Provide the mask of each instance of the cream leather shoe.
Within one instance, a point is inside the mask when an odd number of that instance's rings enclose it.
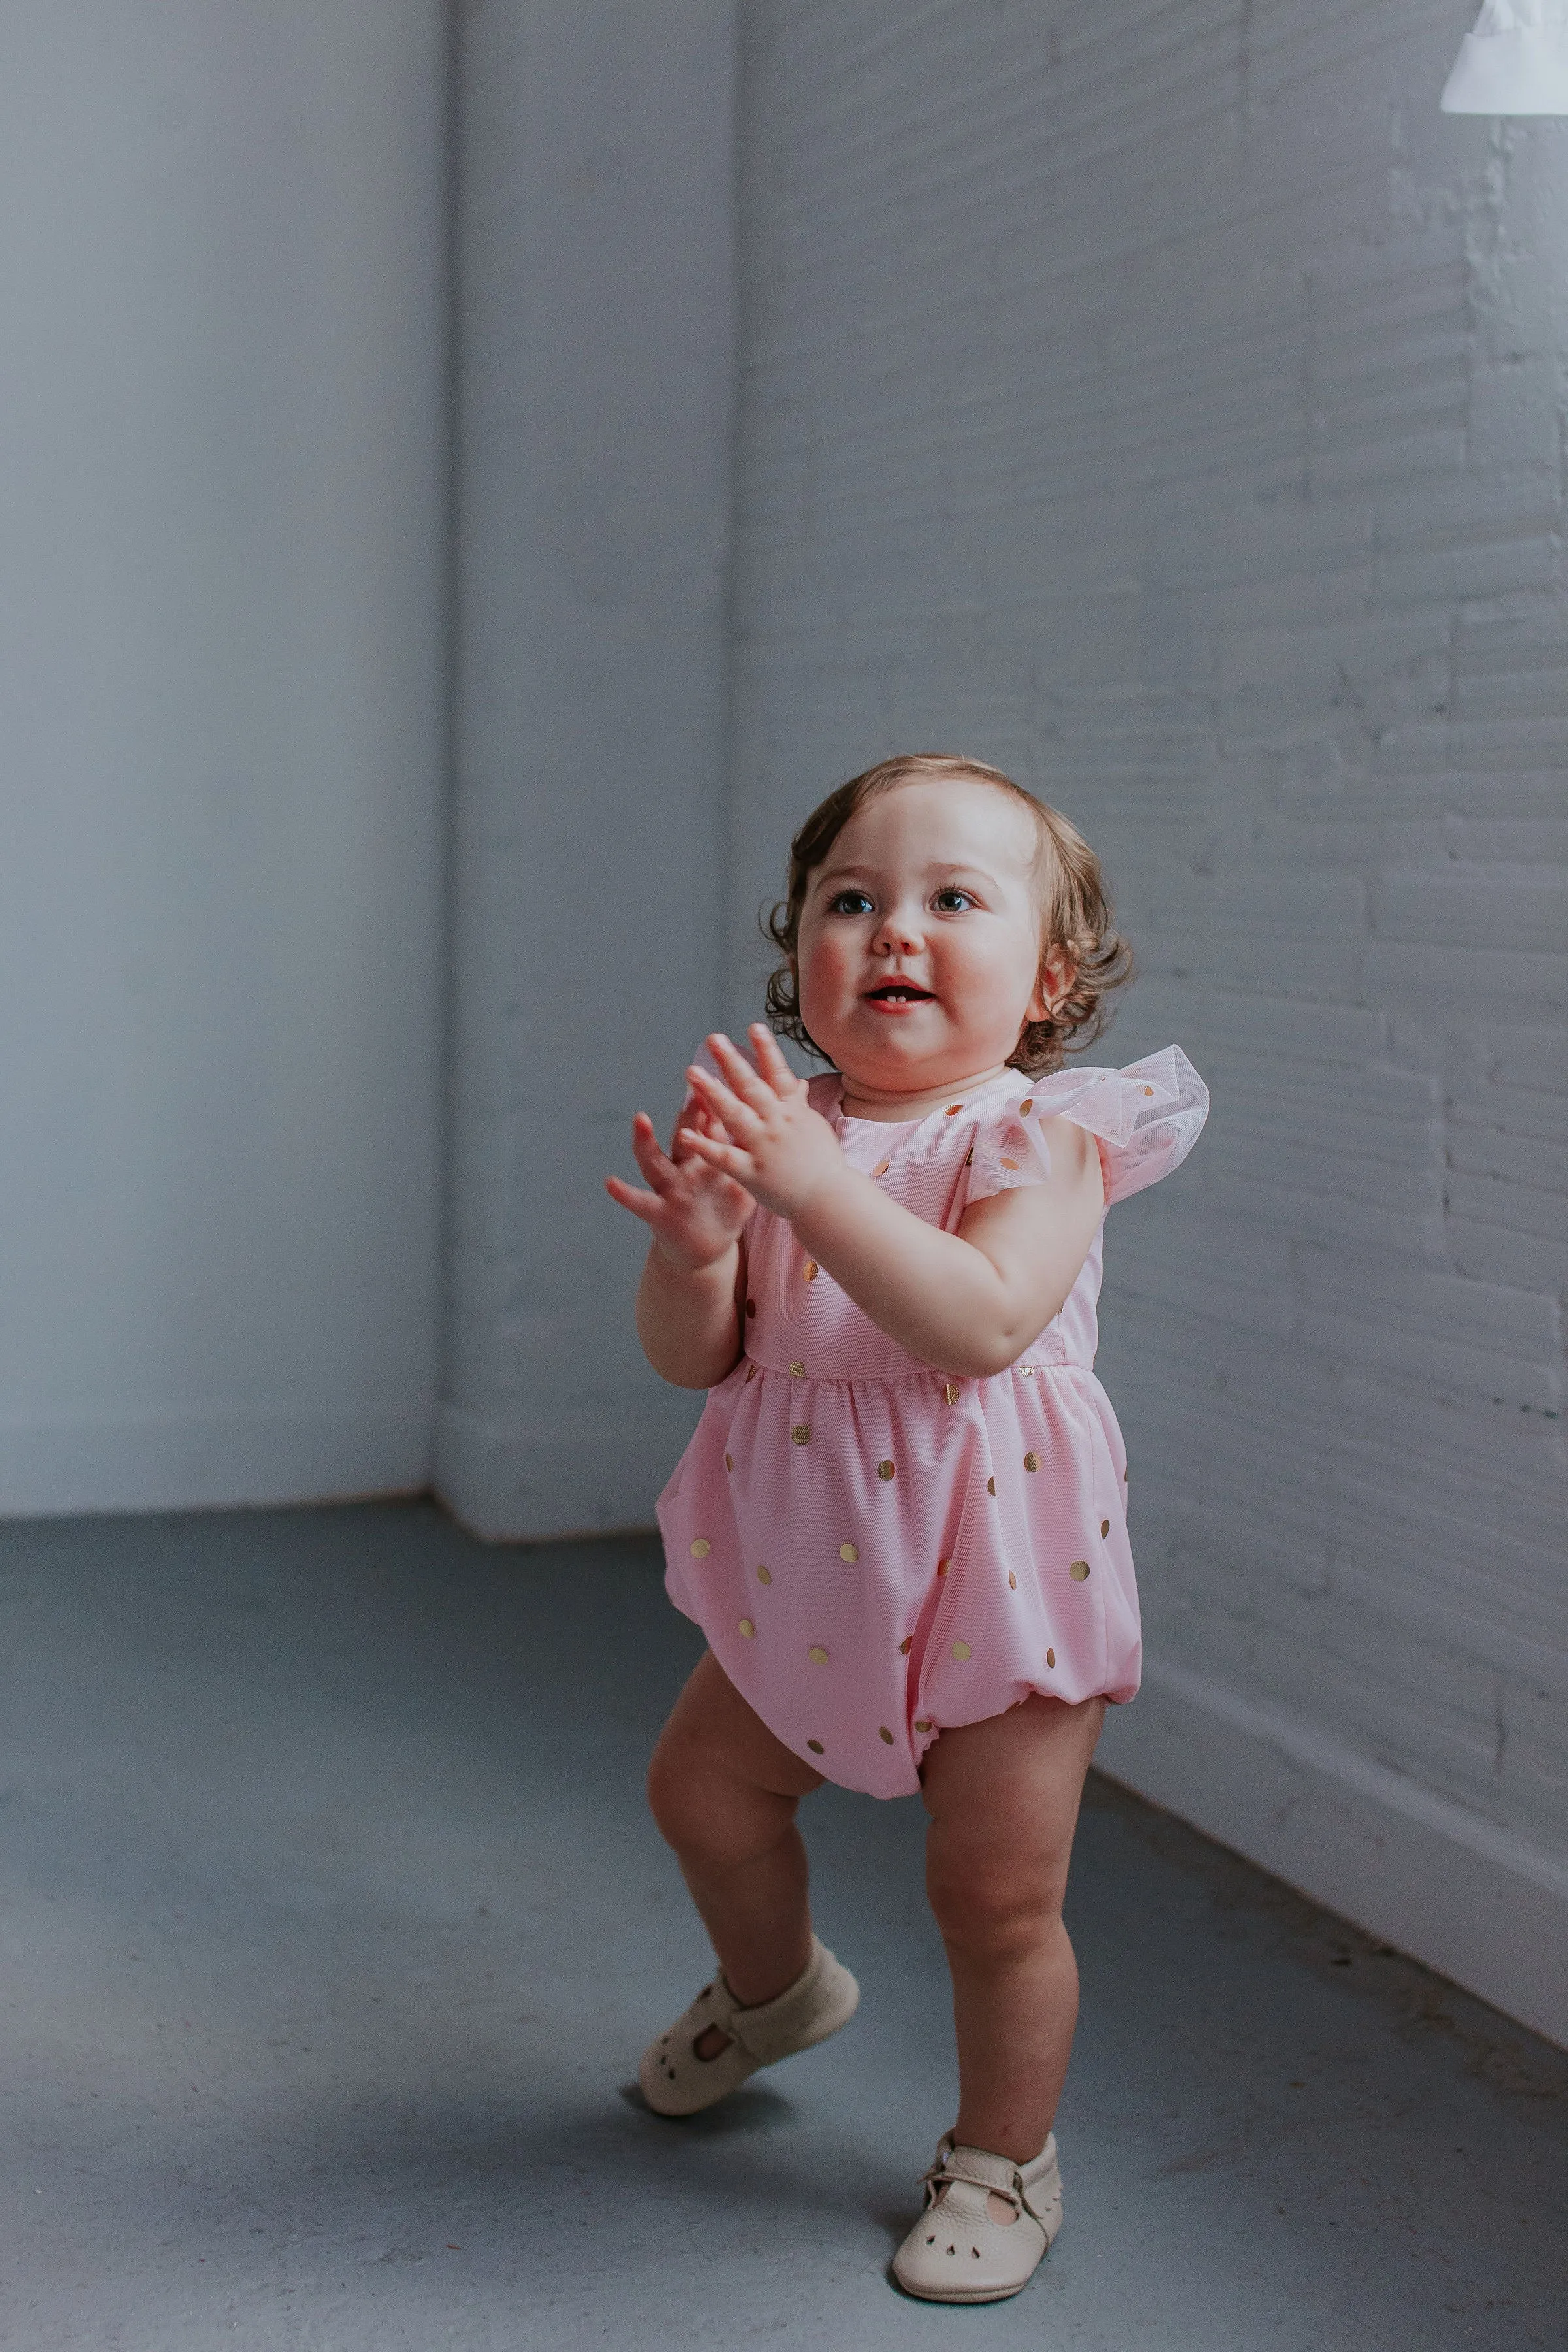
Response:
[[[893,2263],[894,2276],[906,2292],[920,2298],[952,2303],[976,2303],[1003,2299],[1018,2292],[1027,2282],[1059,2230],[1062,2217],[1062,2192],[1054,2134],[1037,2158],[1022,2166],[985,2151],[955,2145],[951,2131],[940,2141],[934,2164],[925,2176],[927,2209],[900,2246]]]
[[[859,1988],[854,1976],[814,1937],[811,1958],[801,1976],[772,2000],[747,2008],[737,2005],[721,1973],[717,1973],[677,2021],[643,2053],[638,2078],[644,2099],[657,2113],[670,2116],[689,2116],[717,2103],[759,2069],[824,2041],[847,2022],[859,2004]],[[694,2044],[711,2025],[730,2037],[727,2046],[711,2059],[699,2059]]]

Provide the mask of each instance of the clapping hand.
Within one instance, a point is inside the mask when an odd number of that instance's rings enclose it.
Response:
[[[693,1089],[684,1103],[668,1156],[659,1147],[652,1120],[641,1112],[633,1119],[633,1154],[651,1190],[643,1191],[614,1176],[605,1179],[607,1192],[649,1227],[654,1246],[670,1264],[694,1272],[718,1261],[735,1244],[755,1205],[749,1192],[702,1157],[701,1146],[722,1134],[720,1121]]]
[[[769,1029],[757,1023],[749,1029],[755,1066],[721,1034],[711,1034],[706,1042],[722,1076],[716,1078],[695,1063],[686,1073],[694,1096],[707,1115],[700,1120],[684,1120],[675,1139],[714,1172],[732,1181],[764,1207],[786,1220],[795,1216],[816,1192],[842,1174],[847,1164],[831,1124],[809,1105],[806,1081],[795,1076]]]

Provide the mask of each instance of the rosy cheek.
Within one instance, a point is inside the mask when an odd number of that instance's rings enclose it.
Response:
[[[847,960],[841,942],[829,938],[813,942],[801,958],[800,976],[803,988],[819,989],[839,985]]]
[[[826,949],[819,946],[802,957],[798,971],[797,993],[803,1008],[813,1005],[821,1018],[841,993],[837,959]]]

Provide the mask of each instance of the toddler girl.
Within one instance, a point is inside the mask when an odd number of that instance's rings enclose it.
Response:
[[[640,1116],[633,1149],[650,1190],[607,1186],[652,1232],[637,1310],[644,1351],[665,1380],[710,1391],[700,1423],[658,1505],[670,1595],[709,1641],[661,1738],[649,1777],[652,1805],[713,1942],[720,1973],[643,2058],[640,2084],[651,2107],[675,2116],[712,2105],[756,2070],[836,2032],[858,2005],[856,1980],[812,1935],[797,1802],[826,1779],[884,1798],[919,1791],[931,1817],[927,1885],[952,1974],[962,2096],[893,2270],[908,2292],[944,2302],[994,2301],[1024,2285],[1059,2227],[1062,2197],[1052,2126],[1077,2015],[1077,1966],[1059,1915],[1080,1793],[1106,1705],[1136,1693],[1142,1654],[1119,1426],[1092,1371],[1104,1211],[1179,1164],[1204,1122],[1207,1094],[1175,1046],[1122,1070],[1060,1067],[1068,1041],[1097,1033],[1103,996],[1127,971],[1093,855],[1070,825],[995,770],[953,756],[892,759],[840,787],[808,818],[793,843],[787,898],[771,924],[785,961],[767,989],[772,1026],[832,1063],[834,1074],[800,1081],[762,1024],[750,1058],[712,1036],[667,1156]]]

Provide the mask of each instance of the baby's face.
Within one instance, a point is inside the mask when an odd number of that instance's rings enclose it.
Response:
[[[798,995],[805,1027],[846,1076],[880,1093],[920,1092],[1001,1067],[1016,1047],[1022,1024],[1047,1013],[1039,992],[1040,916],[1034,870],[1037,835],[1028,814],[1003,792],[981,782],[913,782],[883,793],[856,813],[809,880],[798,935]]]

